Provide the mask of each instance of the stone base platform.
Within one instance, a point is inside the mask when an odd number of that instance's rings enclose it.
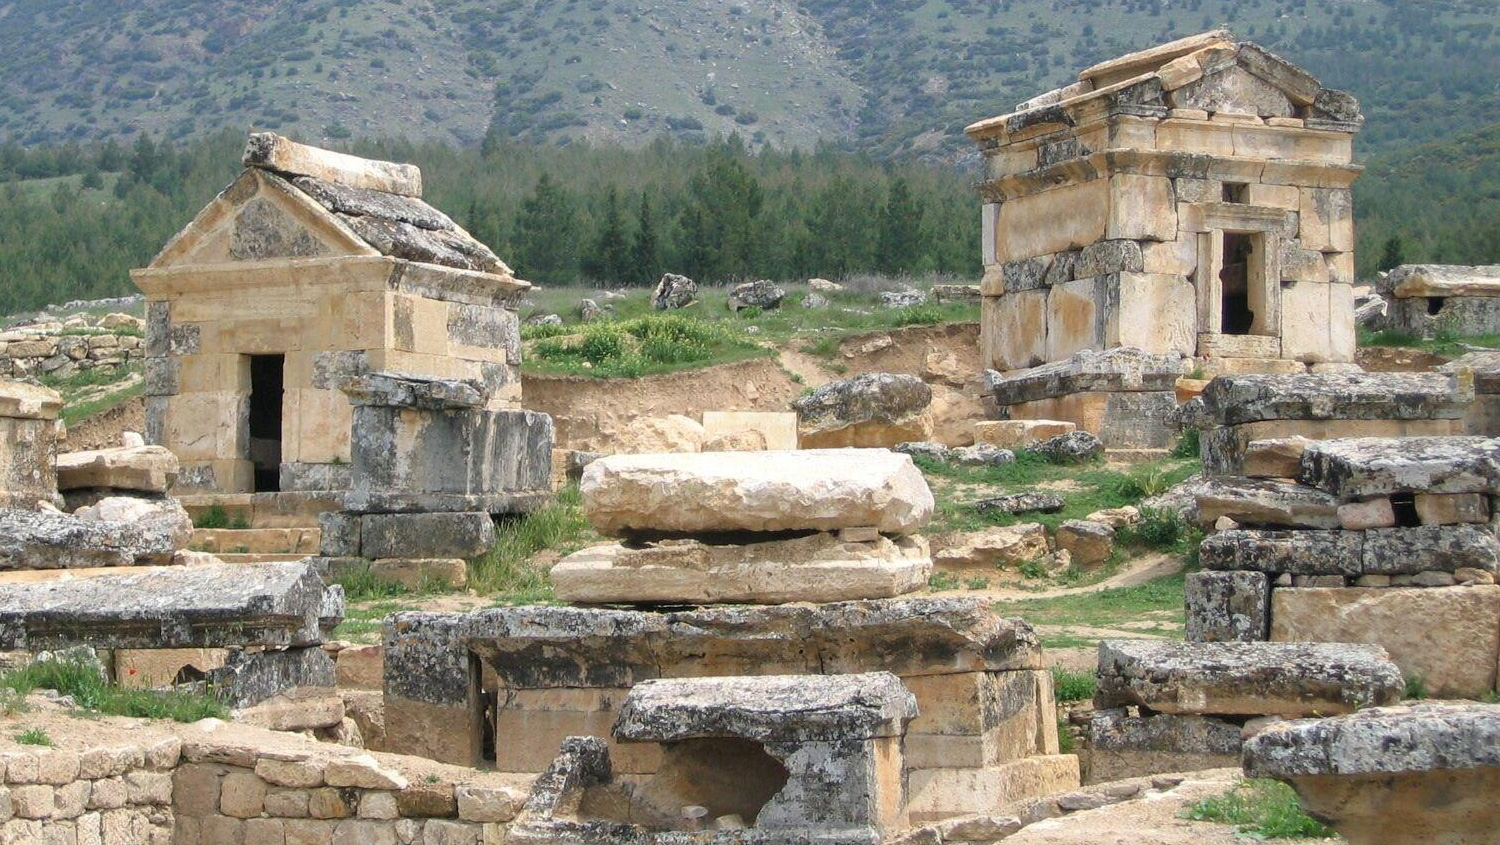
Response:
[[[270,528],[318,528],[318,514],[327,511],[336,511],[342,509],[342,492],[267,492],[262,493],[230,493],[190,494],[179,496],[179,501],[196,522],[204,513],[216,507],[222,510],[231,522],[242,524],[251,529]]]
[[[848,542],[831,533],[820,533],[794,539],[731,545],[710,544],[697,540],[671,540],[636,548],[621,544],[589,548],[567,557],[553,568],[551,575],[557,598],[573,603],[692,604],[740,603],[777,604],[798,601],[823,602],[894,597],[922,588],[933,567],[926,541],[919,537],[887,538],[879,535],[869,542]]]

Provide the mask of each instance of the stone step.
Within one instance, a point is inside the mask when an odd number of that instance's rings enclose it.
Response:
[[[221,555],[225,553],[278,554],[296,554],[304,556],[318,553],[322,532],[317,528],[272,528],[218,529],[196,528],[193,532],[190,548]]]
[[[303,554],[248,553],[223,553],[215,555],[225,563],[244,564],[279,563],[299,561],[310,556]]]
[[[320,512],[341,510],[343,493],[335,491],[236,493],[187,493],[176,496],[182,505],[196,521],[210,511],[216,509],[221,512],[233,523],[242,523],[251,528],[317,527]]]

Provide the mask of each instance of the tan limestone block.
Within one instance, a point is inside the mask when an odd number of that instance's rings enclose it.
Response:
[[[1208,112],[1199,112],[1203,117],[1187,120],[1171,117],[1161,123],[1157,130],[1156,137],[1157,147],[1163,150],[1191,152],[1227,156],[1234,154],[1233,127],[1207,122]]]
[[[352,811],[340,790],[328,787],[312,789],[308,794],[308,812],[310,817],[314,819],[334,819],[347,818]]]
[[[301,348],[304,336],[304,322],[300,317],[227,320],[216,325],[203,325],[202,334],[203,351],[209,353],[262,354],[279,354]]]
[[[245,356],[238,354],[197,354],[178,356],[178,393],[202,393],[232,391],[246,393],[249,389],[249,361]]]
[[[1112,239],[1167,241],[1177,238],[1178,222],[1171,180],[1163,177],[1128,174],[1117,174],[1109,178],[1109,221],[1106,237]]]
[[[332,822],[320,820],[306,819],[289,819],[284,822],[285,829],[286,845],[331,845],[334,826]]]
[[[1047,350],[1048,303],[1049,295],[1046,289],[1007,293],[998,297],[985,298],[986,318],[981,328],[982,343],[991,350],[990,365],[1001,371],[1027,368],[1050,360]]]
[[[265,811],[267,815],[277,818],[290,819],[308,818],[309,814],[309,793],[302,789],[273,788],[268,791],[265,800]],[[321,782],[321,772],[318,780]]]
[[[371,563],[371,573],[377,579],[401,585],[412,591],[419,591],[431,585],[439,585],[446,589],[462,589],[468,584],[467,563],[461,559],[380,559]]]
[[[1047,292],[1046,338],[1046,361],[1058,361],[1085,349],[1102,349],[1106,343],[1098,319],[1098,297],[1099,283],[1091,278],[1055,285]]]
[[[1197,344],[1197,290],[1185,277],[1122,272],[1119,276],[1119,307],[1109,314],[1106,342],[1108,346],[1128,346],[1140,348],[1150,353],[1193,355]]]
[[[1011,199],[1001,205],[996,230],[996,261],[1003,262],[1076,249],[1103,239],[1111,221],[1111,180],[1096,179],[1085,183],[1065,186],[1033,195]],[[1108,235],[1108,237],[1128,237],[1124,235]]]
[[[1457,524],[1484,524],[1490,521],[1490,506],[1488,497],[1482,494],[1440,494],[1422,493],[1415,496],[1415,507],[1422,524],[1442,525]]]
[[[448,323],[448,304],[441,301],[413,295],[394,293],[387,299],[391,312],[390,323],[392,328],[391,347],[398,350],[429,355],[449,356]]]
[[[255,774],[264,781],[280,787],[308,789],[322,786],[324,782],[322,767],[315,762],[290,760],[285,761],[268,758],[262,758],[256,761]]]
[[[1185,108],[1173,108],[1168,110],[1168,118],[1175,120],[1187,120],[1208,121],[1210,116],[1209,112],[1203,109]]]
[[[798,425],[796,412],[703,411],[702,422],[706,440],[745,431],[752,431],[762,435],[766,450],[789,450],[797,448]]]
[[[1087,138],[1079,137],[1086,148],[1095,151],[1103,149],[1127,149],[1148,150],[1155,149],[1157,127],[1160,121],[1153,118],[1144,118],[1131,115],[1118,115],[1107,125],[1107,138],[1105,132],[1091,133]]]
[[[265,132],[252,134],[243,156],[246,167],[259,167],[283,173],[305,175],[353,187],[419,198],[422,193],[421,171],[414,165],[368,159],[298,143],[274,133]]]
[[[1248,477],[1267,478],[1296,478],[1300,471],[1300,461],[1306,448],[1312,441],[1304,437],[1273,438],[1251,441],[1244,450],[1243,474]]]
[[[655,772],[660,762],[660,746],[647,743],[615,743],[611,735],[616,713],[628,689],[499,690],[495,719],[496,747],[495,770],[507,772],[542,772],[558,754],[563,739],[569,736],[596,736],[609,742],[611,760],[615,771],[633,774],[649,774]]]
[[[1038,154],[1036,145],[1023,143],[1001,147],[985,152],[985,177],[992,180],[1033,170],[1038,167]]]
[[[277,819],[253,818],[246,820],[244,828],[244,845],[284,845],[285,841],[284,821]]]
[[[320,341],[333,348],[368,350],[389,348],[394,337],[393,316],[390,300],[395,294],[382,291],[353,293],[335,300],[327,315],[326,336]]]
[[[346,647],[338,652],[336,660],[337,683],[340,688],[355,689],[372,689],[377,690],[383,688],[383,647],[379,645],[355,645]]]
[[[1074,421],[1080,430],[1094,432],[1103,431],[1109,398],[1111,394],[1102,392],[1088,392],[1059,397],[1032,401],[1010,406],[1011,417],[1017,419],[1040,419],[1049,420],[1064,419]]]
[[[999,261],[997,244],[998,226],[1001,204],[992,202],[987,202],[982,205],[981,215],[982,233],[982,262],[987,265],[992,265]],[[1035,162],[1035,155],[1033,151],[1032,158]]]
[[[391,790],[400,790],[408,788],[409,782],[402,774],[381,764],[376,758],[367,754],[363,754],[329,761],[324,770],[325,780],[330,787],[354,787],[362,789]]]
[[[1297,282],[1282,285],[1282,303],[1281,352],[1284,357],[1306,362],[1325,362],[1333,359],[1330,331],[1329,284],[1314,282]]]
[[[267,788],[265,782],[252,773],[246,772],[235,772],[225,776],[222,782],[219,806],[220,812],[227,816],[243,819],[259,817],[264,809],[264,800]]]
[[[1030,757],[990,768],[935,768],[910,771],[907,808],[913,824],[937,821],[956,816],[988,812],[1028,798],[1055,794],[1076,789],[1080,783],[1079,760],[1074,754]]]
[[[1250,205],[1293,210],[1299,210],[1301,201],[1301,193],[1299,189],[1293,186],[1252,183],[1247,186],[1247,198]]]
[[[1164,90],[1171,91],[1202,78],[1203,74],[1203,69],[1196,56],[1190,54],[1173,60],[1161,66],[1157,71],[1157,75]]]
[[[353,407],[342,392],[337,390],[304,389],[296,391],[298,404],[298,417],[293,439],[297,442],[297,460],[309,463],[330,463],[336,461],[348,463],[351,459],[351,447]]]
[[[1476,698],[1496,689],[1496,654],[1500,652],[1500,586],[1473,586],[1422,588],[1311,588],[1275,589],[1272,594],[1271,640],[1281,642],[1357,642],[1381,645],[1408,678],[1419,676],[1432,696]]]
[[[386,370],[419,376],[443,379],[477,379],[481,377],[481,368],[479,362],[467,361],[444,355],[435,355],[391,349],[370,350],[369,361],[372,372]],[[516,378],[516,386],[519,387],[520,380]]]
[[[58,418],[63,406],[63,401],[60,394],[50,388],[21,382],[0,380],[0,417],[9,417],[23,419],[54,420]],[[12,357],[21,357],[13,348],[10,352]]]
[[[1343,231],[1335,235],[1334,226],[1352,220],[1352,207],[1348,190],[1305,187],[1301,189],[1301,199],[1299,207],[1299,235],[1303,248],[1318,251],[1352,251],[1352,244],[1335,242],[1348,240]]]
[[[987,444],[1009,449],[1025,448],[1052,437],[1073,432],[1077,427],[1074,422],[1059,420],[1027,419],[977,422],[973,427],[976,443]]]
[[[1186,234],[1174,240],[1162,242],[1146,242],[1142,244],[1143,268],[1146,273],[1190,277],[1195,273],[1198,261],[1198,239],[1190,234]]]
[[[242,453],[246,399],[245,395],[229,392],[204,392],[169,396],[163,423],[163,444],[183,462],[235,459]]]

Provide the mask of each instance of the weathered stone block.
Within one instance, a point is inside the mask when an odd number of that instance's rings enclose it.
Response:
[[[1402,493],[1500,493],[1500,439],[1480,437],[1442,437],[1382,438],[1370,437],[1326,441],[1310,445],[1303,456],[1302,480],[1343,499],[1367,498]]]
[[[1101,642],[1095,707],[1143,706],[1162,713],[1205,715],[1325,715],[1396,702],[1404,690],[1401,673],[1379,646],[1324,643],[1182,643],[1120,640]]]
[[[1452,572],[1466,568],[1495,572],[1500,561],[1500,543],[1488,529],[1464,525],[1431,525],[1406,528],[1373,529],[1363,532],[1362,570],[1364,574],[1412,574],[1429,571]]]
[[[1496,688],[1496,654],[1500,649],[1500,586],[1469,586],[1463,587],[1413,588],[1277,589],[1273,591],[1271,640],[1289,642],[1362,642],[1380,645],[1408,677],[1420,678],[1431,695],[1478,697]]]
[[[1145,775],[1238,766],[1241,744],[1241,726],[1235,722],[1210,716],[1188,716],[1164,714],[1133,716],[1122,708],[1095,711],[1089,726],[1088,782],[1098,783]]]
[[[708,544],[693,540],[668,541],[644,548],[615,545],[595,547],[569,555],[550,570],[556,596],[565,601],[590,604],[633,603],[700,604],[733,603],[777,604],[792,601],[824,602],[894,597],[923,588],[932,568],[925,541],[910,536],[892,541],[879,536],[872,542],[844,542],[832,534],[822,533],[794,539],[742,544]]]
[[[131,447],[64,453],[57,456],[56,464],[58,488],[63,491],[89,488],[110,488],[159,493],[167,491],[177,475],[178,461],[170,451],[160,446]]]
[[[1424,525],[1442,525],[1471,523],[1478,524],[1488,523],[1490,519],[1490,504],[1488,496],[1478,493],[1460,494],[1419,493],[1415,497],[1415,506],[1420,519]]]
[[[1360,373],[1341,372],[1294,375],[1224,375],[1213,380],[1202,395],[1201,418],[1213,425],[1237,425],[1265,420],[1415,420],[1460,418],[1467,400],[1458,394],[1449,376],[1430,373]]]
[[[1356,577],[1363,573],[1363,532],[1326,531],[1229,530],[1208,536],[1200,545],[1200,559],[1204,569],[1224,571],[1246,570],[1273,574],[1336,575]]]
[[[361,555],[361,532],[363,521],[360,515],[337,511],[328,511],[317,515],[320,532],[320,554],[325,557],[357,557]]]
[[[880,373],[867,373],[851,378],[828,383],[791,403],[798,416],[800,446],[810,449],[838,447],[889,447],[897,443],[926,439],[925,429],[928,425],[921,415],[932,402],[932,389],[917,376]]]
[[[48,511],[0,509],[0,570],[57,569],[163,564],[171,561],[173,553],[187,546],[192,534],[191,520],[176,500],[149,503],[121,497],[103,499],[89,517]]]
[[[1303,436],[1251,441],[1245,448],[1243,458],[1243,475],[1254,478],[1294,478],[1298,476],[1303,453],[1311,441]]]
[[[1080,781],[1078,757],[1070,755],[1035,756],[994,767],[975,769],[946,768],[917,770],[909,773],[908,802],[907,807],[912,823],[922,823],[985,812],[1030,798],[1056,794],[1078,788]]]
[[[827,530],[872,525],[887,533],[903,534],[918,531],[931,515],[934,499],[910,457],[882,450],[807,450],[791,452],[635,455],[614,455],[589,464],[580,486],[586,515],[597,530],[608,535],[642,532],[691,533],[721,531]]]
[[[367,514],[360,518],[359,554],[368,558],[471,558],[485,554],[494,546],[496,538],[494,523],[488,512],[461,512],[457,513],[425,513]]]
[[[1298,484],[1266,479],[1226,477],[1204,478],[1204,485],[1195,497],[1202,524],[1212,524],[1221,517],[1228,517],[1240,525],[1253,526],[1282,526],[1296,528],[1330,529],[1340,527],[1336,498],[1320,490]]]
[[[1271,585],[1268,576],[1264,572],[1244,571],[1201,571],[1187,574],[1185,587],[1186,623],[1185,638],[1190,642],[1246,642],[1263,641],[1269,638]]]

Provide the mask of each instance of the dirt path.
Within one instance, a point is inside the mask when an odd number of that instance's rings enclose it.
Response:
[[[999,588],[977,591],[998,601],[1017,601],[1054,598],[1062,596],[1093,593],[1110,589],[1136,586],[1181,572],[1184,564],[1180,559],[1164,553],[1151,553],[1126,562],[1118,572],[1096,583],[1080,587],[1058,587],[1040,590],[1028,590]]]
[[[835,376],[825,368],[823,360],[790,347],[778,349],[778,358],[784,368],[789,372],[802,379],[802,383],[807,387],[817,387],[834,380]]]

